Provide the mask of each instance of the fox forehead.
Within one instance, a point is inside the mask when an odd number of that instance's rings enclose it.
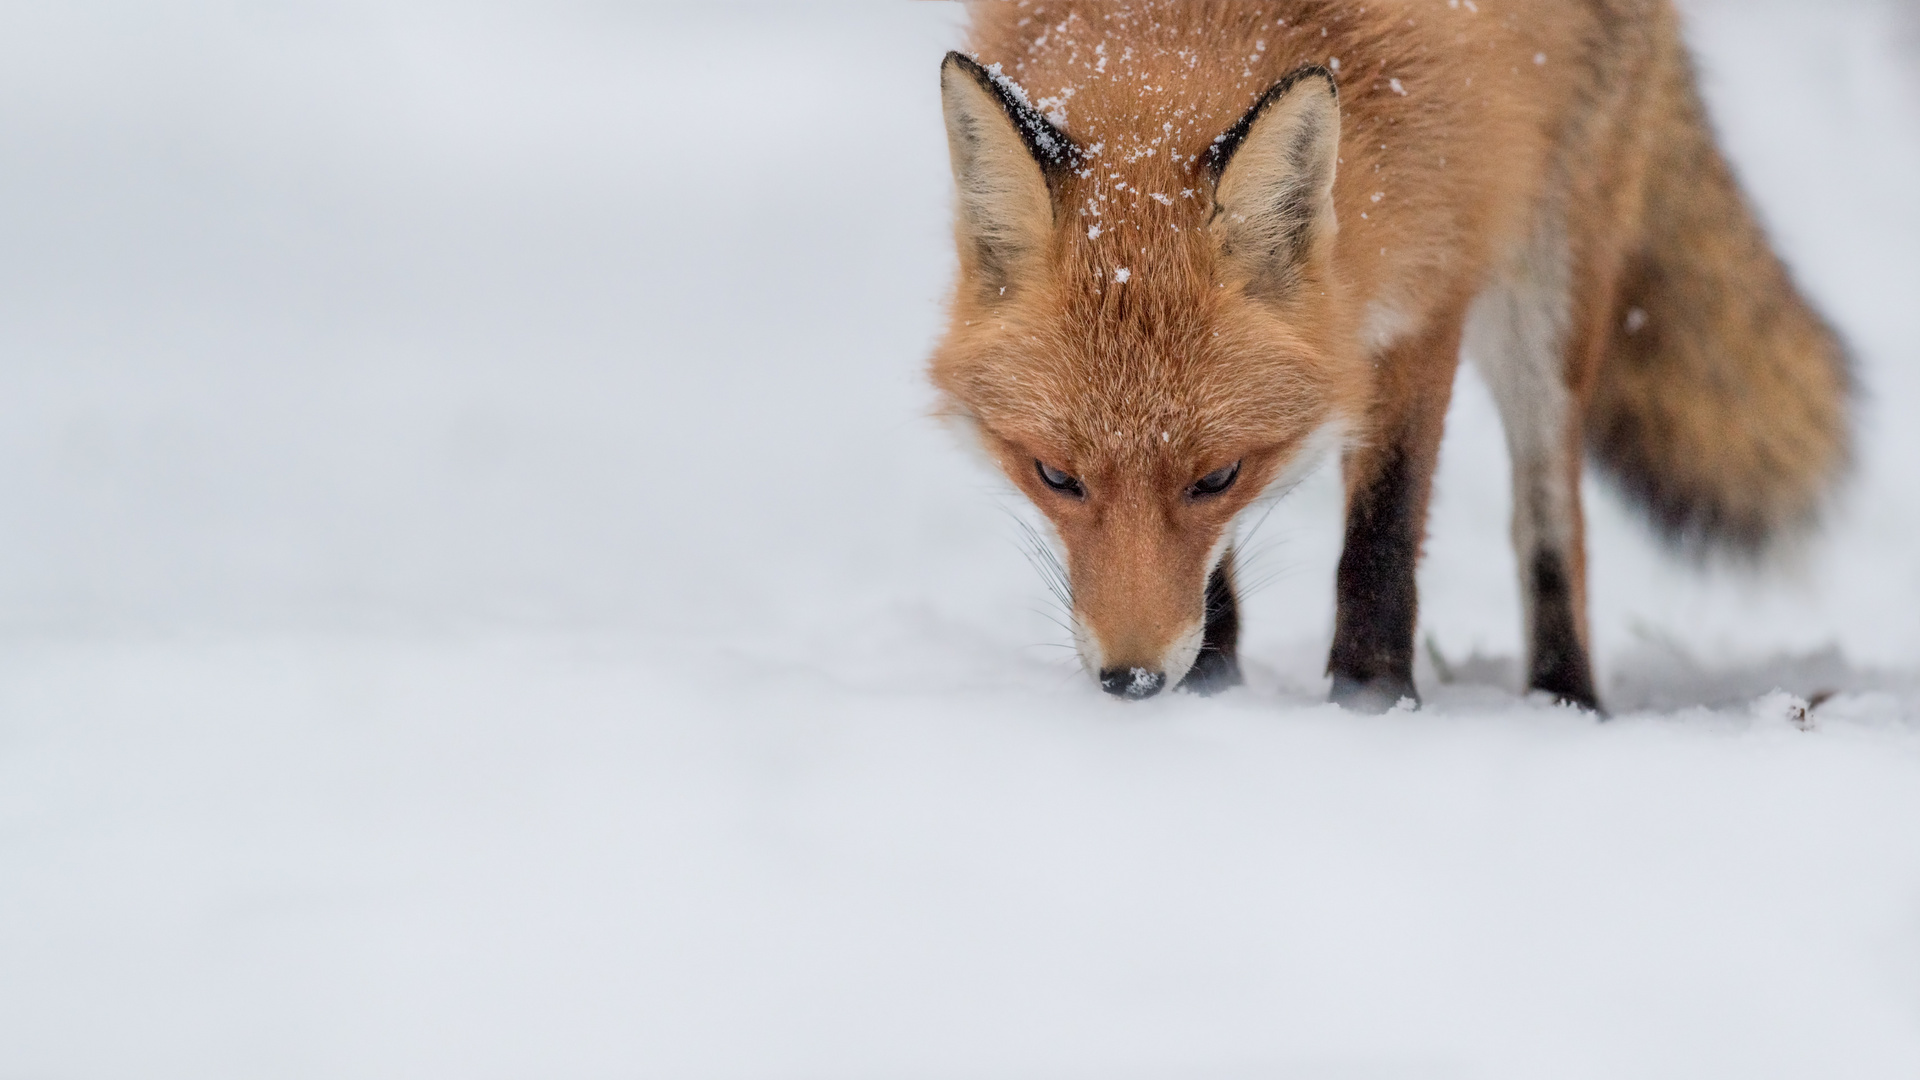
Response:
[[[1145,453],[1154,457],[1199,455],[1285,443],[1326,419],[1325,380],[1314,343],[1264,312],[1238,313],[1209,294],[1193,297],[1188,305],[1169,305],[1142,293],[1126,299],[1060,297],[1055,287],[998,312],[960,319],[936,359],[933,379],[949,400],[996,437],[1078,459]]]

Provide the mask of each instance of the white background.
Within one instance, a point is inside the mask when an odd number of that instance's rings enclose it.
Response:
[[[950,4],[627,7],[607,3],[0,3],[0,1077],[1294,1078],[1909,1077],[1920,1073],[1920,482],[1920,26],[1902,9],[1869,3],[1695,2],[1689,21],[1716,121],[1781,250],[1858,350],[1865,394],[1859,471],[1823,540],[1767,575],[1675,564],[1601,488],[1592,494],[1593,626],[1609,725],[1521,700],[1511,684],[1519,642],[1503,448],[1486,390],[1463,369],[1423,572],[1423,630],[1461,678],[1447,687],[1423,661],[1427,711],[1363,720],[1320,705],[1340,518],[1333,476],[1300,490],[1258,534],[1243,691],[1121,708],[1079,674],[1020,548],[1014,501],[930,419],[922,372],[951,270],[936,69],[961,16]],[[1797,731],[1775,690],[1841,693]]]

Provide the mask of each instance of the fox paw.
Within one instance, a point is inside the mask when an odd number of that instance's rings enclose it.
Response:
[[[1420,698],[1411,677],[1391,675],[1363,679],[1335,672],[1330,701],[1350,711],[1367,715],[1383,715],[1396,707],[1404,700],[1410,700],[1417,708]]]

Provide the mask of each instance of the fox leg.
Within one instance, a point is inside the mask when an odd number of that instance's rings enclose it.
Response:
[[[1580,455],[1576,444],[1559,468],[1532,466],[1528,504],[1516,505],[1514,531],[1520,571],[1528,649],[1529,689],[1550,694],[1559,702],[1600,711],[1586,639],[1586,575],[1583,516],[1579,496]],[[1561,513],[1567,530],[1563,538],[1549,538],[1541,522],[1543,504],[1550,513]],[[1550,505],[1564,491],[1567,505],[1557,509]],[[1521,482],[1520,467],[1516,465],[1516,490]]]
[[[1378,414],[1383,422],[1370,443],[1349,453],[1344,463],[1349,496],[1345,544],[1337,576],[1336,628],[1328,670],[1333,679],[1331,700],[1356,711],[1385,712],[1403,699],[1420,700],[1413,680],[1414,638],[1418,615],[1416,568],[1422,546],[1433,475],[1461,347],[1458,320],[1388,349],[1377,365],[1383,377]]]
[[[1233,551],[1229,549],[1211,575],[1205,597],[1206,614],[1202,646],[1193,666],[1181,684],[1182,688],[1204,695],[1211,695],[1241,684],[1243,679],[1237,655],[1240,627]]]
[[[1507,272],[1475,301],[1467,322],[1466,348],[1485,375],[1502,417],[1512,466],[1513,513],[1512,536],[1519,572],[1527,650],[1528,689],[1550,693],[1559,701],[1598,710],[1586,635],[1586,565],[1581,497],[1582,431],[1574,374],[1584,364],[1589,335],[1576,333],[1566,233],[1548,217]]]

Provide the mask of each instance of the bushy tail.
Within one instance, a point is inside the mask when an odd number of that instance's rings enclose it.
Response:
[[[1663,83],[1654,90],[1643,241],[1623,283],[1610,344],[1586,416],[1590,455],[1647,512],[1662,535],[1684,549],[1718,548],[1758,555],[1771,541],[1814,524],[1826,496],[1850,462],[1852,381],[1845,351],[1830,327],[1802,296],[1771,247],[1713,139],[1686,60],[1676,43]]]

